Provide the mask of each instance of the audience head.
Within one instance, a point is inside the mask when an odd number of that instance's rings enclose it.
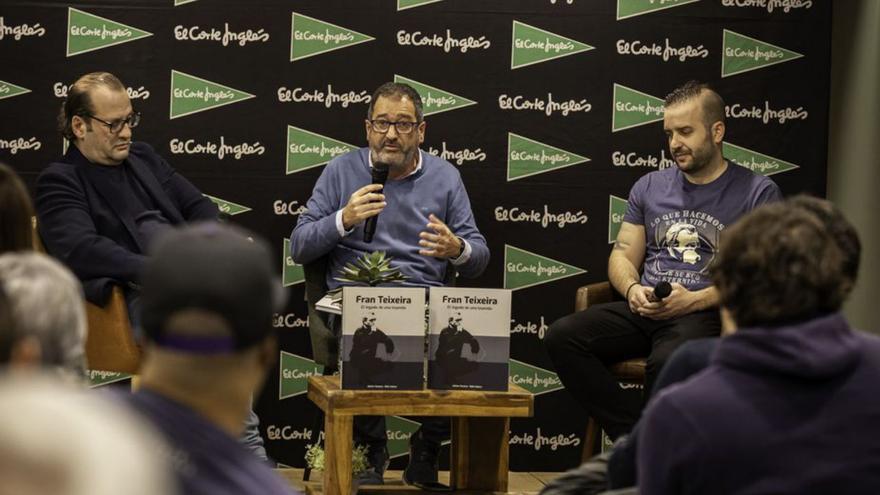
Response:
[[[829,202],[813,198],[802,197],[760,207],[742,218],[725,232],[718,257],[713,267],[713,280],[720,293],[722,307],[729,312],[738,327],[775,326],[801,321],[839,310],[854,283],[860,249],[856,231]]]
[[[15,366],[32,366],[55,367],[75,376],[83,377],[86,366],[85,352],[86,322],[84,302],[79,282],[68,269],[50,257],[36,252],[0,254],[0,284],[6,297],[11,318],[11,325],[0,329],[0,362]]]
[[[28,190],[15,172],[7,165],[0,163],[0,253],[12,251],[30,250],[34,249],[32,220],[34,213],[32,204]]]
[[[164,453],[167,449],[158,439],[159,435],[135,418],[130,411],[102,396],[83,388],[70,386],[51,377],[15,374],[0,378],[0,491],[0,495],[112,495],[123,493],[130,495],[174,494],[176,489]]]
[[[143,271],[142,282],[142,326],[148,342],[143,371],[145,383],[202,393],[209,389],[234,389],[233,381],[249,394],[261,385],[269,368],[277,357],[276,342],[272,324],[273,312],[280,310],[284,300],[284,292],[273,267],[271,251],[266,243],[256,235],[227,224],[203,223],[171,230],[157,240]]]

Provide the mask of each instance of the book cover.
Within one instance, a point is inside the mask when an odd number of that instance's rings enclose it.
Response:
[[[425,290],[421,288],[394,288],[344,287],[342,296],[343,310],[342,314],[341,379],[343,389],[407,390],[421,390],[424,386],[425,298]]]
[[[507,391],[508,385],[510,315],[511,296],[509,290],[495,289],[444,288],[430,289],[428,376],[428,389],[439,389]]]

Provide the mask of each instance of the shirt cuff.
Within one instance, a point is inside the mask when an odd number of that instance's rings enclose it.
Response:
[[[354,226],[350,229],[346,231],[344,228],[343,220],[342,219],[343,213],[343,209],[339,209],[336,214],[335,221],[336,229],[340,237],[344,237],[350,234],[354,230]]]
[[[464,243],[464,248],[461,255],[456,258],[450,258],[450,262],[455,266],[461,265],[467,262],[471,256],[472,250],[471,244],[463,238],[459,237],[459,239]]]

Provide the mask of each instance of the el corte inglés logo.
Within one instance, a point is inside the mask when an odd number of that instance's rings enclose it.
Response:
[[[508,147],[507,180],[511,181],[582,163],[589,162],[589,158],[576,154],[512,133],[508,133]]]
[[[802,58],[802,54],[744,35],[725,29],[723,34],[722,65],[721,73],[722,77],[726,77]]]
[[[151,33],[108,19],[73,8],[69,6],[68,11],[67,44],[66,55],[68,57],[141,39],[153,35]]]
[[[279,365],[279,401],[306,393],[308,388],[308,378],[311,376],[320,376],[323,372],[323,367],[312,360],[301,356],[283,351],[280,351]]]
[[[295,61],[374,40],[375,38],[331,23],[293,12],[291,22],[291,35],[290,62]]]
[[[550,393],[564,388],[557,374],[542,368],[520,361],[514,359],[510,359],[509,372],[511,382],[525,389],[534,395],[538,395]]]
[[[723,153],[724,157],[760,175],[768,176],[789,171],[800,167],[798,165],[767,155],[759,153],[753,150],[726,142],[723,142]]]
[[[295,263],[292,258],[290,252],[291,247],[289,238],[285,238],[283,242],[283,254],[282,261],[283,265],[282,282],[283,287],[291,286],[303,282],[305,278],[303,270],[303,266]]]
[[[444,0],[397,0],[397,11],[399,11],[418,7],[433,3],[440,2]]]
[[[419,94],[423,101],[424,115],[425,116],[458,109],[477,104],[477,102],[417,81],[395,74],[394,78],[394,82],[407,84],[413,87]]]
[[[627,200],[613,195],[609,195],[609,210],[608,233],[608,244],[615,242],[625,215],[628,204]]]
[[[620,20],[657,11],[668,9],[699,1],[700,0],[617,0],[617,20]]]
[[[514,20],[512,31],[511,70],[588,51],[594,49],[594,47],[578,41]]]
[[[614,83],[613,99],[612,132],[615,132],[663,120],[664,106],[664,100],[660,98]]]
[[[171,75],[170,110],[170,119],[178,118],[254,98],[254,95],[214,82],[172,69]]]
[[[0,80],[0,99],[10,98],[16,96],[31,92],[31,90],[5,81]]]
[[[215,197],[210,195],[204,194],[205,198],[206,197],[216,204],[221,212],[232,216],[251,211],[251,208]]]
[[[504,288],[515,290],[535,286],[585,273],[586,270],[564,263],[509,245],[505,245],[505,261]]]
[[[325,164],[335,157],[357,148],[353,145],[340,141],[300,128],[288,125],[287,132],[287,149],[286,174],[291,174]]]

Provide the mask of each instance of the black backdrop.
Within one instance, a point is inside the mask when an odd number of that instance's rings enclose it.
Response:
[[[313,409],[304,394],[304,377],[318,370],[311,361],[300,268],[287,263],[284,242],[326,161],[341,150],[365,144],[363,120],[371,91],[395,76],[417,82],[424,98],[431,94],[425,149],[444,153],[462,172],[479,226],[488,239],[493,258],[484,275],[466,285],[513,288],[512,376],[537,394],[535,418],[511,422],[511,469],[516,470],[557,470],[575,465],[581,448],[585,415],[560,387],[541,343],[545,326],[571,310],[575,287],[604,279],[607,255],[630,185],[645,172],[671,165],[659,121],[658,98],[692,77],[713,83],[728,103],[727,153],[774,179],[786,193],[825,193],[830,41],[830,3],[792,0],[705,0],[701,1],[603,0],[198,0],[58,2],[2,1],[0,17],[0,160],[10,163],[31,186],[40,170],[63,152],[53,122],[67,85],[84,72],[113,71],[130,89],[133,106],[144,115],[134,138],[149,142],[200,189],[222,202],[235,221],[260,233],[276,244],[279,270],[290,293],[289,306],[275,318],[282,345],[279,369],[272,373],[257,405],[270,454],[283,464],[301,466],[305,444],[314,442]],[[392,454],[401,455],[414,422],[392,420]]]

